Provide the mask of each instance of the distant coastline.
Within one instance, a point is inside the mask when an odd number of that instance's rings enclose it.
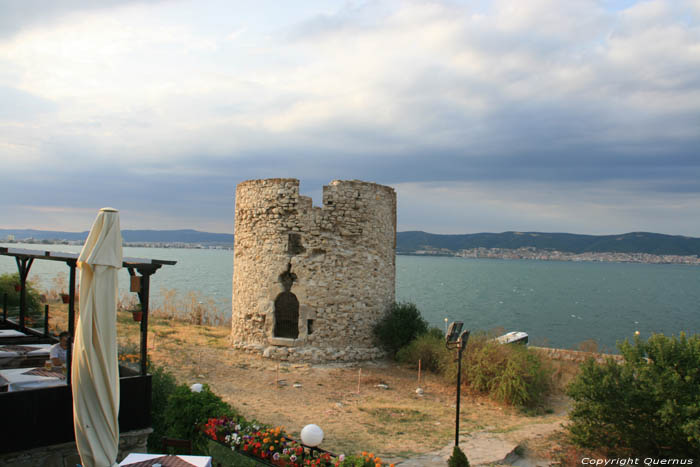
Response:
[[[552,261],[597,262],[621,262],[632,263],[700,265],[700,258],[696,255],[657,255],[645,253],[599,252],[576,253],[553,250],[543,250],[530,247],[522,247],[516,249],[494,248],[475,248],[461,250],[457,252],[445,249],[433,249],[417,250],[413,252],[398,252],[397,254],[412,256],[446,256],[467,258],[502,259],[518,260],[522,259]]]
[[[696,255],[657,255],[646,253],[595,252],[577,253],[537,249],[533,247],[522,247],[517,249],[495,248],[475,248],[456,251],[445,249],[425,249],[408,252],[404,251],[397,251],[396,255],[409,256],[448,257],[490,259],[559,261],[584,262],[613,262],[659,264],[678,264],[700,266],[700,258]],[[185,242],[125,242],[124,247],[159,248],[200,249],[233,250],[231,245],[189,243]],[[19,241],[7,241],[3,243],[17,243],[43,245],[71,245],[82,246],[83,242],[79,241],[53,240],[38,240],[30,239]]]
[[[469,258],[508,259],[524,259],[550,261],[595,262],[611,262],[700,265],[700,238],[644,232],[634,232],[612,235],[588,235],[564,233],[526,232],[479,233],[475,234],[433,234],[421,231],[405,231],[396,233],[396,251],[397,255],[422,256],[443,256]],[[211,233],[189,229],[177,230],[122,230],[124,245],[131,247],[232,250],[234,242],[234,234]],[[24,229],[0,229],[0,241],[41,245],[83,245],[88,232],[67,232]]]

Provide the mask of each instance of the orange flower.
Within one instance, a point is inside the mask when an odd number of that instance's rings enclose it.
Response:
[[[363,456],[367,456],[367,452],[364,451],[360,454]]]

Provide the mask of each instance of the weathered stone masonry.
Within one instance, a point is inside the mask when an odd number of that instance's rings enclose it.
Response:
[[[242,182],[237,187],[236,196],[232,326],[233,346],[273,358],[296,361],[355,360],[375,358],[383,353],[373,344],[372,327],[395,299],[396,193],[391,187],[359,181],[333,181],[323,188],[323,207],[313,207],[311,198],[299,195],[299,181],[295,179],[265,179]]]

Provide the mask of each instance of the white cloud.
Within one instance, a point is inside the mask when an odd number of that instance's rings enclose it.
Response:
[[[638,2],[620,11],[606,10],[598,0],[501,0],[491,3],[432,1],[346,3],[293,9],[293,21],[277,11],[272,23],[260,25],[264,11],[226,2],[206,4],[200,17],[197,2],[140,3],[108,10],[81,10],[56,16],[39,28],[24,28],[0,41],[0,87],[50,104],[46,110],[32,104],[24,120],[14,116],[0,122],[0,150],[13,173],[34,171],[69,172],[72,167],[162,177],[189,175],[200,180],[217,175],[256,174],[291,168],[323,178],[345,178],[338,167],[358,178],[385,178],[389,183],[453,181],[454,197],[478,200],[468,206],[493,225],[517,224],[568,225],[586,227],[565,212],[574,208],[613,223],[619,217],[606,214],[601,197],[589,207],[569,198],[557,205],[548,197],[527,197],[528,192],[546,192],[543,180],[586,180],[586,184],[638,177],[640,185],[658,177],[652,171],[677,167],[677,176],[687,181],[699,170],[687,156],[699,142],[697,130],[700,101],[700,36],[697,2]],[[519,183],[523,192],[494,198],[490,191],[466,183],[507,179]],[[427,218],[439,211],[418,202]]]

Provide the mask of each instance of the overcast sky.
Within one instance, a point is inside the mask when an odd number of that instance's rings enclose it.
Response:
[[[500,232],[510,230],[605,234],[640,231],[700,236],[700,0],[626,1],[599,0],[391,1],[233,1],[0,0],[0,227],[88,231],[99,207],[110,206],[120,209],[122,229],[192,229],[232,233],[236,183],[252,178],[291,177],[301,179],[301,191],[320,205],[322,186],[335,179],[358,179],[394,186],[398,195],[398,229],[446,233]]]

